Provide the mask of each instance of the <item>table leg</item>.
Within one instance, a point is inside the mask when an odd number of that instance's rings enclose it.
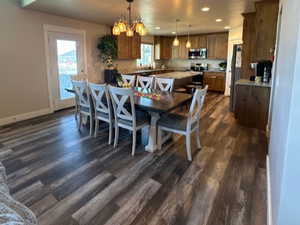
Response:
[[[157,151],[157,121],[158,121],[160,117],[159,113],[151,112],[148,113],[151,115],[151,121],[149,133],[149,139],[148,144],[145,148],[146,151],[151,152],[153,153],[156,149]]]

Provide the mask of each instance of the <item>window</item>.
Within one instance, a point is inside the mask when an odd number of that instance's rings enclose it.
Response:
[[[140,67],[145,67],[152,66],[154,56],[153,51],[153,45],[151,44],[141,44],[141,59],[138,59],[137,61],[137,65]]]

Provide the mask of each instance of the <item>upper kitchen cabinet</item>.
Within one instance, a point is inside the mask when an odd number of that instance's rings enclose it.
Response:
[[[206,36],[207,38],[207,44],[208,58],[211,59],[227,59],[228,47],[228,33],[218,33],[214,34],[210,34]]]
[[[244,18],[243,27],[243,41],[242,62],[242,69],[241,78],[249,79],[250,76],[253,75],[253,71],[250,67],[250,63],[254,62],[254,58],[253,57],[255,49],[255,36],[252,34],[255,34],[255,24],[256,14],[255,12],[253,13],[246,13],[242,14]]]
[[[180,44],[177,48],[179,48],[179,58],[182,59],[188,59],[188,49],[186,47],[186,42],[188,41],[188,37],[186,36],[182,36],[178,37]]]
[[[173,58],[172,57],[172,40],[170,37],[156,36],[155,39],[155,58],[156,60],[160,60],[165,59],[165,60]]]
[[[141,56],[141,38],[140,36],[136,34],[132,37],[127,37],[125,33],[121,33],[121,35],[119,35],[117,39],[118,51],[118,58],[121,59],[139,59]]]
[[[277,24],[277,20],[279,7],[279,3],[275,1],[263,1],[255,3],[256,9],[256,22],[255,20],[256,34],[255,36],[256,40],[256,44],[255,48],[254,57],[256,61],[263,60],[272,60],[274,53],[276,37]]]
[[[207,48],[207,35],[199,35],[198,37],[197,35],[198,43],[197,48]]]

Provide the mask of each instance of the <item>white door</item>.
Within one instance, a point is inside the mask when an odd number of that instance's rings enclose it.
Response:
[[[66,88],[72,88],[71,76],[77,75],[84,72],[85,65],[84,58],[84,38],[83,34],[74,34],[55,32],[48,32],[49,59],[50,83],[51,90],[52,96],[52,102],[54,110],[57,110],[74,106],[75,103],[73,94],[66,91]]]

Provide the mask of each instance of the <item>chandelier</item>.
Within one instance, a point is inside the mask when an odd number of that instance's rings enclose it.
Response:
[[[131,5],[132,4],[134,0],[126,0],[129,4],[128,9],[127,7],[128,13],[128,20],[126,20],[126,18],[122,16],[121,17],[117,23],[116,21],[112,30],[113,35],[115,35],[117,36],[124,32],[126,32],[126,36],[130,37],[134,36],[134,32],[138,33],[140,36],[144,36],[146,33],[146,29],[144,23],[143,23],[141,18],[136,20],[132,22],[132,18],[131,11],[132,10]]]

